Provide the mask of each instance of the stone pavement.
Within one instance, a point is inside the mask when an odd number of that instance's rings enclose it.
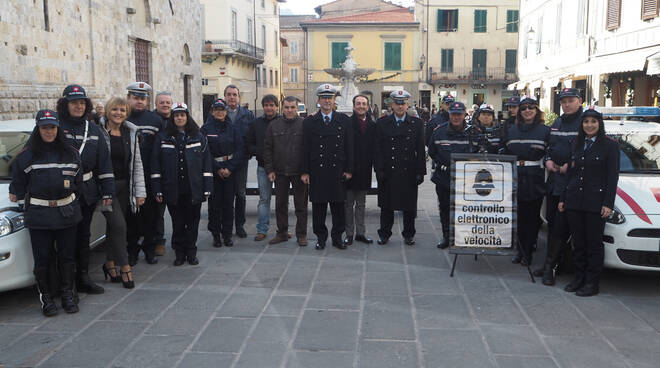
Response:
[[[314,250],[310,214],[309,247],[299,248],[293,241],[273,246],[254,242],[257,198],[248,199],[248,239],[237,239],[234,248],[213,249],[203,212],[199,242],[200,266],[172,267],[172,250],[153,267],[142,261],[133,269],[137,288],[128,291],[119,285],[102,281],[106,294],[82,297],[79,314],[44,318],[40,311],[35,290],[31,288],[0,294],[0,367],[138,367],[323,368],[372,367],[381,368],[498,367],[502,368],[599,367],[659,367],[660,355],[660,274],[606,271],[599,296],[584,299],[561,291],[570,276],[561,276],[556,288],[531,283],[525,269],[510,263],[508,257],[459,257],[456,277],[449,278],[450,256],[435,247],[440,235],[434,188],[427,182],[422,185],[415,247],[405,246],[397,233],[386,246],[357,244],[344,251],[329,247],[323,251]],[[367,230],[374,237],[379,215],[375,196],[368,199]],[[96,250],[94,278],[101,281],[104,254]],[[274,219],[272,215],[270,237],[274,232]],[[401,231],[401,218],[394,225]]]

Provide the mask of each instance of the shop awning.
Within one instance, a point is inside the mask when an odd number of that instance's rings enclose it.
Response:
[[[647,58],[648,62],[647,71],[647,75],[649,75],[660,74],[660,52],[657,52]]]
[[[594,57],[574,74],[579,75],[610,74],[644,70],[648,58],[652,56],[656,57],[657,53],[660,52],[660,47],[653,47],[630,51],[604,56],[598,56]]]

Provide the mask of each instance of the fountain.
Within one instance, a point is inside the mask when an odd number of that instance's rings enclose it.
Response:
[[[342,86],[339,95],[336,100],[337,106],[337,111],[351,115],[353,110],[352,101],[353,97],[360,93],[356,86],[356,81],[361,78],[365,78],[376,70],[372,68],[357,68],[358,65],[353,58],[352,53],[354,49],[350,43],[345,49],[347,52],[346,58],[341,68],[330,68],[324,69],[325,72],[339,79]]]

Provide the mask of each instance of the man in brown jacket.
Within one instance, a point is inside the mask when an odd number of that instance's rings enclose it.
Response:
[[[301,181],[301,168],[303,156],[303,119],[297,115],[297,98],[288,95],[283,102],[283,116],[272,121],[267,127],[265,136],[263,157],[264,161],[264,168],[268,174],[270,180],[275,182],[277,234],[268,244],[275,244],[287,241],[289,185],[293,186],[294,196],[294,203],[296,218],[296,233],[298,246],[306,246],[308,186]]]

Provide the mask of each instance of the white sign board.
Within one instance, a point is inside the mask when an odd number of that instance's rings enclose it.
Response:
[[[452,155],[453,186],[452,201],[451,236],[454,247],[486,249],[510,249],[514,246],[516,206],[514,187],[515,177],[515,161],[508,159],[513,156],[476,155]],[[459,159],[453,156],[461,156]]]

